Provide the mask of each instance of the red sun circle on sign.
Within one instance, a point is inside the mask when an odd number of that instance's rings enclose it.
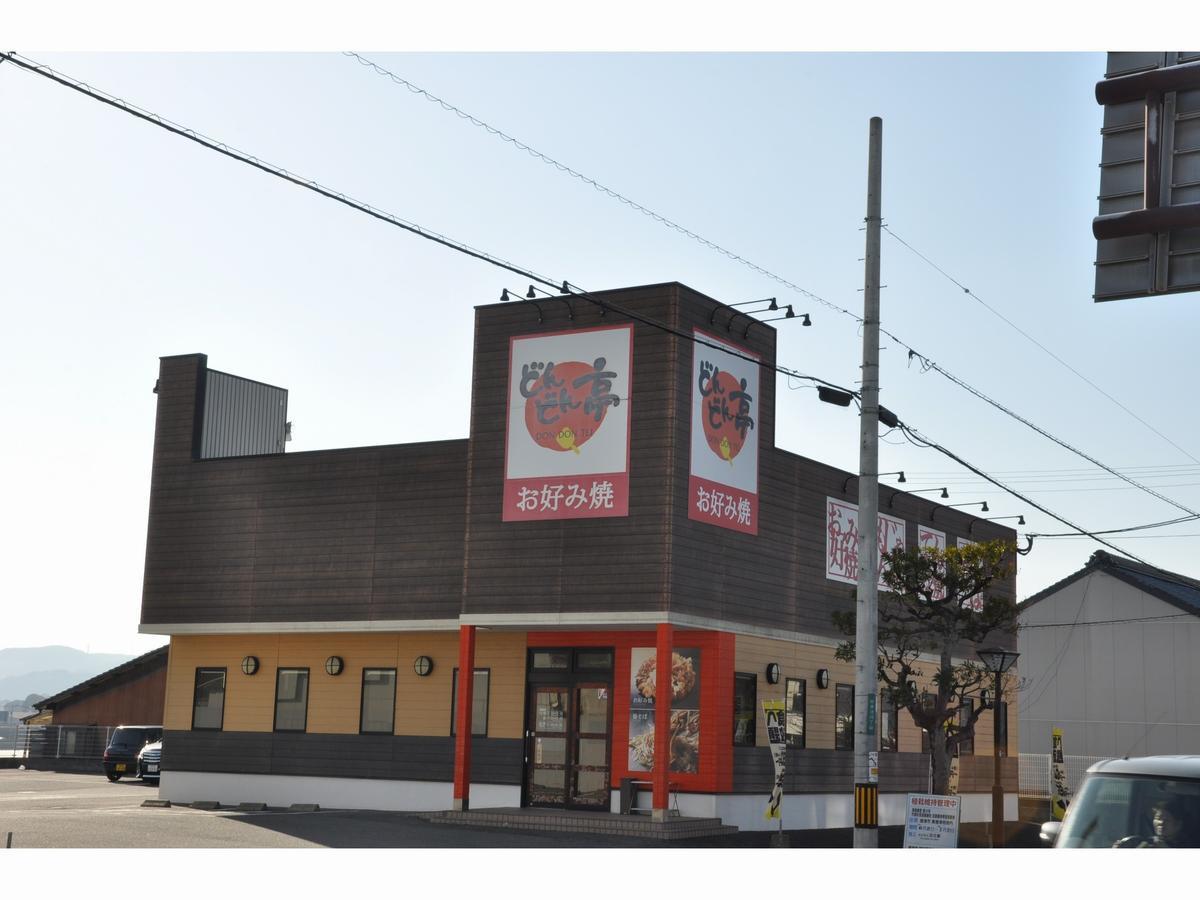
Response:
[[[574,383],[585,375],[595,375],[596,367],[582,362],[572,361],[553,364],[553,385],[545,386],[545,373],[533,383],[525,405],[525,425],[532,439],[540,446],[554,451],[580,453],[579,449],[598,432],[607,414],[609,402],[595,403],[599,410],[599,418],[588,402],[593,396],[593,380],[582,380],[577,388]],[[614,397],[609,397],[613,406],[620,402]]]
[[[730,399],[732,393],[742,389],[740,381],[726,371],[718,371],[715,377],[710,380],[711,393],[702,399],[701,415],[706,442],[714,454],[732,465],[732,461],[741,452],[746,439],[744,434],[736,428],[737,401]]]

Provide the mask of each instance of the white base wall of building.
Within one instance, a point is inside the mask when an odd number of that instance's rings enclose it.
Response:
[[[672,811],[677,803],[680,816],[703,818],[720,818],[725,825],[733,825],[744,831],[774,831],[779,829],[779,820],[768,820],[763,816],[770,795],[764,793],[760,795],[747,794],[737,795],[680,794],[671,798]],[[795,830],[853,828],[853,803],[850,794],[813,794],[785,795],[783,803],[783,830]],[[991,822],[991,794],[986,794],[961,795],[960,823]],[[904,826],[907,809],[907,796],[902,794],[881,794],[879,814],[881,826]],[[1005,796],[1005,818],[1014,822],[1018,815],[1018,798],[1014,793]],[[640,791],[635,804],[639,809],[649,808],[652,802],[650,791]],[[619,792],[613,791],[610,808],[613,813],[619,812]]]
[[[418,812],[452,809],[453,784],[446,782],[399,781],[367,779],[261,775],[177,771],[162,773],[158,797],[177,803],[200,801],[214,801],[224,805],[234,805],[245,802],[287,807],[293,804],[317,804],[328,809],[361,809]],[[520,785],[471,784],[470,807],[474,809],[520,807],[521,792]]]

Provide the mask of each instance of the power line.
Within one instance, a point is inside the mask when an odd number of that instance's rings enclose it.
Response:
[[[416,94],[522,150],[537,159],[587,184],[676,231],[742,264],[758,273],[855,320],[860,325],[866,324],[861,317],[732,252],[567,166],[509,135],[497,128],[353,51],[343,51],[345,55]],[[929,358],[881,326],[880,332],[908,350],[910,359],[919,359],[924,372],[933,370],[970,393],[1031,428],[1048,439],[1162,501],[1193,515],[1200,514],[1179,504],[1125,476],[1032,423],[952,374]]]
[[[774,372],[833,388],[857,398],[857,393],[831,382],[775,364],[769,364],[728,346],[715,343],[623,308],[563,280],[561,284],[517,265],[367,205],[242,152],[84,84],[9,51],[0,56],[27,71],[32,72],[222,154],[326,197],[456,251],[552,287],[563,296],[578,296],[598,306],[694,343],[720,350]],[[1151,565],[1024,497],[938,444],[923,437],[911,427],[899,422],[898,426],[913,443],[935,449],[992,483],[1055,519],[1117,552],[1146,565]],[[561,296],[546,291],[550,298]]]
[[[854,318],[861,323],[861,319],[849,311],[786,279],[769,271],[738,254],[706,238],[541,152],[499,129],[353,51],[344,51],[343,55],[354,59],[401,86],[497,137],[544,163],[584,183],[675,231],[785,287],[833,310]]]
[[[1177,614],[1149,617],[1116,619],[1067,623],[1050,623],[1019,626],[1021,631],[1042,628],[1071,627],[1080,627],[1094,625],[1102,625],[1160,621],[1183,618],[1190,618],[1195,619],[1196,615],[1192,613],[1181,613]]]
[[[885,224],[884,228],[890,236],[912,252],[990,312],[1008,325],[1077,377],[1155,434],[1170,444],[1194,462],[1200,465],[1200,460],[1137,414],[1080,372],[973,292],[892,230],[890,226]]]
[[[1080,533],[1091,537],[1098,542],[1123,555],[1153,568],[1151,564],[1101,538],[1029,499],[981,470],[934,441],[922,435],[910,426],[900,421],[899,426],[902,431],[915,445],[934,449],[1005,491]]]
[[[1195,517],[1180,517],[1175,519],[1116,529],[1112,529],[1092,532],[1096,534],[1110,534],[1137,531],[1169,526],[1188,522],[1195,521]],[[1050,533],[1033,535],[1039,537],[1055,537],[1074,536],[1067,533]]]
[[[1181,534],[1147,535],[1127,535],[1122,538],[1124,540],[1164,540],[1176,538],[1191,538],[1200,537],[1200,533],[1185,533]],[[1028,537],[1061,539],[1066,540],[1087,537],[1086,535],[1072,534],[1054,534],[1048,535],[1044,534],[1030,533]]]

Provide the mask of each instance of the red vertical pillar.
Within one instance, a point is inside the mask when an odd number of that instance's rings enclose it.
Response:
[[[665,821],[669,813],[669,780],[672,684],[671,676],[672,662],[672,626],[664,623],[657,626],[656,639],[655,745],[652,785],[653,808],[652,819],[656,821]]]
[[[453,810],[469,810],[471,740],[472,735],[473,679],[475,652],[476,626],[465,625],[460,627],[460,641],[457,686],[457,710],[455,718],[455,729],[456,733],[453,798]]]

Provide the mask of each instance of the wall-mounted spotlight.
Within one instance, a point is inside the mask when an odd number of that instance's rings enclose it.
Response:
[[[757,322],[765,323],[787,319],[791,319],[797,317],[790,303],[786,308],[786,312],[783,316],[760,320],[752,320],[746,327],[743,333],[743,338],[748,337],[748,333],[753,324]],[[812,323],[810,314],[804,312],[801,316],[803,326],[810,327]]]
[[[573,306],[568,298],[560,295],[565,294],[569,294],[569,287],[565,281],[560,289],[559,294],[555,294],[549,291],[531,284],[527,293],[527,299],[534,300],[535,291],[542,293],[549,299],[562,301],[567,305],[569,313],[569,318],[573,321],[575,317]]]
[[[433,666],[433,662],[430,656],[420,655],[414,661],[413,666],[415,674],[421,677],[427,676],[431,673]]]
[[[890,475],[898,475],[898,483],[906,483],[906,478],[903,470],[893,472],[880,473],[875,477],[879,478]],[[845,479],[842,488],[842,493],[846,493],[850,481],[860,476],[853,474]]]
[[[769,684],[778,684],[780,677],[780,665],[776,662],[770,662],[766,668],[766,679]]]
[[[745,301],[726,305],[732,308],[766,302],[770,305],[760,311],[774,311],[778,310],[777,299],[773,297],[771,298],[765,298],[757,300]]]
[[[1026,523],[1023,514],[1019,515],[989,518],[985,519],[987,521],[996,521],[1017,519],[1017,525],[1025,525]],[[973,528],[977,521],[973,519],[969,526],[969,534],[973,533]]]
[[[988,512],[989,508],[986,501],[976,501],[974,502],[955,504],[948,504],[944,506],[947,508],[958,508],[980,505],[982,512]],[[932,522],[938,508],[936,506],[931,513],[931,522]]]
[[[906,491],[909,493],[914,493],[940,491],[940,499],[946,499],[950,496],[946,487],[942,487],[940,488],[918,489]],[[889,500],[888,507],[893,508],[894,499],[902,492],[895,492]]]
[[[830,680],[829,669],[823,668],[817,671],[816,681],[819,688],[824,689],[828,688]]]
[[[344,660],[339,656],[329,656],[325,662],[325,669],[328,675],[335,676],[342,673],[344,666]]]
[[[248,676],[253,675],[258,671],[259,665],[259,661],[256,656],[249,655],[244,657],[241,663],[241,669],[244,674]]]

